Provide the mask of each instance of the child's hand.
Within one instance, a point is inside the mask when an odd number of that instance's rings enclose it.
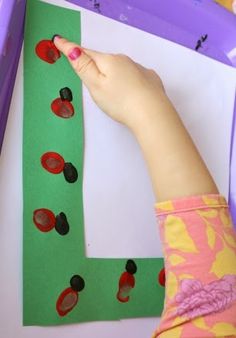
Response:
[[[124,55],[116,55],[106,54],[85,49],[63,38],[56,36],[54,42],[57,48],[65,54],[74,69],[88,89],[91,95],[98,106],[112,118],[124,124],[134,130],[136,125],[139,124],[146,118],[147,112],[153,113],[161,100],[165,97],[164,92],[164,88],[158,75],[152,70],[147,69],[136,63],[128,57]]]

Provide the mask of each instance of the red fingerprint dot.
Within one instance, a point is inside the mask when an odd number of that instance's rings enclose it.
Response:
[[[59,50],[56,47],[54,43],[50,40],[42,40],[36,45],[35,50],[36,53],[39,58],[48,63],[52,64],[56,62],[58,58],[60,58],[61,55]]]
[[[166,280],[165,269],[163,268],[164,269],[160,270],[158,277],[159,284],[164,287],[165,287]]]
[[[134,288],[135,284],[135,280],[133,274],[128,273],[130,272],[125,271],[120,277],[119,282],[119,289],[117,293],[117,298],[119,301],[124,303],[129,301],[131,289]]]
[[[54,228],[56,219],[54,214],[51,210],[43,208],[42,208],[34,211],[33,217],[33,221],[36,226],[39,230],[43,232],[47,232]]]
[[[58,116],[64,118],[69,118],[73,116],[74,114],[74,108],[72,104],[67,100],[63,100],[60,98],[58,98],[54,100],[51,105],[51,110]]]
[[[71,288],[67,288],[61,293],[57,301],[56,306],[57,311],[60,316],[64,316],[73,309],[76,305],[78,301],[78,292],[75,291]]]
[[[41,163],[44,168],[51,173],[56,174],[58,174],[62,172],[64,168],[65,163],[63,157],[59,154],[55,152],[46,152],[41,158]]]

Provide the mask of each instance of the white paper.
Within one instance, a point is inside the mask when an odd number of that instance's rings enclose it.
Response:
[[[235,94],[236,70],[204,56],[196,52],[142,31],[92,13],[82,12],[82,42],[85,47],[106,52],[123,53],[128,55],[146,67],[156,70],[163,80],[168,94],[174,104],[206,163],[216,182],[221,193],[228,197],[229,179],[230,138]],[[161,246],[154,211],[155,200],[146,166],[136,140],[126,128],[120,124],[113,121],[99,110],[91,100],[88,92],[84,89],[85,141],[84,201],[87,255],[91,257],[158,257],[162,256]]]

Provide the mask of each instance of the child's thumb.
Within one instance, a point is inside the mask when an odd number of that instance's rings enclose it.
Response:
[[[63,38],[59,36],[55,36],[53,40],[56,46],[68,59],[73,68],[77,74],[89,89],[93,84],[98,83],[100,72],[94,60],[87,54],[85,52],[81,47],[72,42],[70,42]]]

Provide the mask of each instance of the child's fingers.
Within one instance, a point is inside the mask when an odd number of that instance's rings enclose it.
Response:
[[[85,52],[81,47],[74,43],[70,42],[63,38],[57,36],[53,39],[56,46],[68,59],[73,68],[78,75],[88,88],[89,87],[98,84],[101,74],[94,59]]]

